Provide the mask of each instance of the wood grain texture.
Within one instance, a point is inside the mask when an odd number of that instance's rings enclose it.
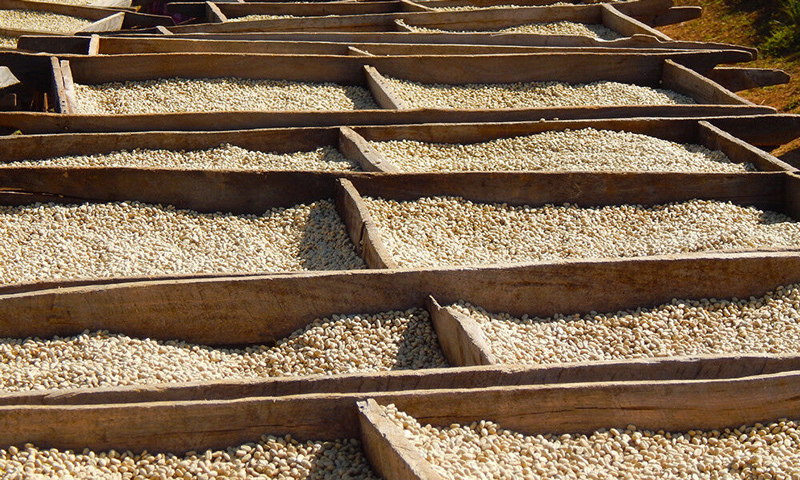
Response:
[[[426,306],[429,313],[441,347],[449,363],[454,366],[467,367],[485,365],[494,365],[498,364],[491,351],[490,344],[479,325],[473,320],[448,307],[441,307],[433,297],[429,296],[426,302]]]
[[[664,88],[671,89],[688,95],[695,99],[698,103],[717,104],[729,104],[734,105],[738,104],[749,105],[753,103],[725,89],[725,88],[681,64],[666,59],[663,66],[662,84]]]
[[[367,84],[370,91],[377,104],[382,108],[386,109],[401,110],[406,110],[410,108],[396,93],[381,74],[373,66],[365,65],[364,68]]]
[[[339,127],[339,141],[338,148],[344,155],[358,163],[364,171],[373,172],[398,173],[399,169],[390,162],[384,158],[373,148],[369,144],[364,138],[349,127]]]
[[[223,448],[254,440],[263,434],[282,435],[290,432],[297,440],[357,437],[360,429],[356,401],[372,398],[382,405],[393,403],[423,424],[444,425],[490,419],[505,428],[527,434],[566,433],[588,433],[600,428],[633,424],[642,429],[677,431],[693,429],[718,429],[800,416],[800,373],[794,371],[731,379],[588,383],[466,389],[261,397],[230,400],[72,406],[0,406],[0,446],[19,445],[30,442],[42,447],[103,450],[108,449],[180,453],[190,450],[202,451],[207,448]]]
[[[52,77],[50,93],[57,110],[60,113],[69,113],[70,109],[69,102],[66,96],[64,79],[63,74],[59,60],[55,57],[50,57]]]
[[[662,41],[668,41],[672,39],[665,34],[623,13],[611,4],[601,4],[601,14],[602,24],[614,31],[628,37],[635,35],[648,35]]]
[[[79,108],[76,97],[74,84],[70,67],[69,61],[63,60],[60,61],[60,65],[64,87],[62,92],[64,101],[62,105],[62,113],[67,114],[78,114]]]
[[[784,84],[788,83],[791,78],[785,71],[777,69],[761,68],[727,67],[716,67],[710,71],[706,75],[709,79],[721,85],[730,91],[737,92],[754,88]]]
[[[442,477],[435,472],[419,450],[405,437],[404,432],[393,423],[386,415],[381,407],[372,399],[357,402],[358,415],[361,432],[362,445],[367,458],[375,471],[386,480],[441,480]]]
[[[797,172],[797,168],[769,154],[746,143],[705,121],[701,121],[699,128],[699,138],[703,145],[712,150],[721,150],[733,161],[737,163],[753,163],[759,171],[782,171]]]
[[[85,388],[5,393],[0,394],[0,405],[79,405],[165,401],[218,400],[255,397],[354,392],[377,392],[438,389],[482,388],[500,386],[617,381],[678,380],[735,378],[796,370],[800,368],[800,355],[743,354],[635,359],[548,365],[504,365],[448,368],[290,377],[279,377],[255,379],[142,385],[121,387]]]
[[[421,307],[430,295],[446,305],[463,299],[490,311],[544,317],[556,314],[585,314],[591,311],[606,312],[656,306],[678,298],[723,298],[760,296],[778,286],[800,282],[800,255],[795,251],[785,252],[713,253],[631,258],[620,260],[568,260],[556,263],[533,263],[491,267],[467,267],[440,269],[297,273],[293,274],[136,278],[91,282],[65,281],[0,288],[0,336],[13,338],[67,336],[87,330],[101,330],[161,340],[179,339],[206,345],[266,344],[283,337],[317,319],[344,313],[372,313]],[[615,286],[608,289],[597,288],[604,285]]]
[[[378,229],[371,217],[368,209],[360,195],[349,180],[341,178],[336,181],[336,203],[337,211],[344,222],[351,240],[369,268],[379,269],[398,268],[397,264],[385,248]]]

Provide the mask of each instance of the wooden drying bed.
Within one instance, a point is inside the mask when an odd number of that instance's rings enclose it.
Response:
[[[285,153],[312,150],[326,145],[336,148],[366,171],[398,173],[398,169],[369,146],[367,141],[411,140],[439,143],[474,143],[545,132],[589,128],[638,133],[680,143],[700,144],[712,150],[721,150],[735,163],[753,163],[759,171],[796,171],[796,168],[734,137],[706,121],[667,119],[620,119],[616,120],[588,120],[479,124],[441,124],[358,127],[295,128],[287,129],[259,129],[246,131],[173,133],[167,132],[69,134],[0,137],[0,148],[4,153],[0,162],[45,159],[64,156],[101,154],[119,150],[149,149],[184,150],[199,150],[211,148],[227,143],[252,150]],[[800,138],[800,129],[795,135]]]
[[[481,56],[408,56],[386,57],[203,54],[173,54],[167,61],[160,55],[80,56],[66,57],[52,67],[56,89],[63,113],[74,113],[80,110],[68,85],[72,83],[91,84],[119,81],[140,81],[168,77],[209,78],[224,76],[309,82],[329,82],[367,87],[381,108],[398,111],[404,106],[388,100],[396,97],[382,76],[389,76],[417,82],[450,84],[555,81],[574,83],[601,81],[613,81],[653,87],[667,88],[692,97],[699,103],[694,105],[551,107],[530,108],[531,114],[545,119],[557,115],[561,118],[636,116],[711,116],[774,113],[774,108],[755,105],[697,73],[711,71],[718,63],[745,60],[745,52],[697,51],[662,54],[540,54],[495,56],[489,61]],[[334,124],[363,123],[353,119],[359,112],[328,112]],[[173,117],[194,116],[198,113],[152,114],[146,116],[154,126],[166,115]],[[225,125],[235,122],[236,116],[247,117],[251,112],[227,112]],[[513,110],[497,109],[490,118],[495,121],[506,120],[505,115]],[[292,112],[280,112],[281,121],[288,121]],[[170,118],[169,123],[174,126],[176,118]],[[425,122],[437,121],[425,118]]]
[[[279,435],[290,433],[297,439],[330,439],[359,436],[361,432],[356,402],[372,398],[381,404],[393,403],[425,424],[445,425],[491,419],[505,428],[528,434],[589,432],[601,428],[634,424],[643,429],[678,431],[693,429],[719,429],[787,417],[798,418],[798,371],[785,371],[779,373],[728,379],[610,382],[416,391],[301,395],[284,397],[258,397],[230,400],[71,406],[0,406],[0,446],[31,442],[44,447],[103,450],[109,449],[176,453],[226,447],[252,441],[265,433]],[[386,441],[382,435],[362,435],[367,451],[377,442]],[[373,460],[373,467],[379,470],[387,457]],[[373,428],[368,422],[365,431]]]
[[[202,278],[142,279],[112,284],[85,284],[69,280],[39,291],[0,294],[0,337],[11,338],[65,336],[98,329],[140,337],[183,340],[208,345],[268,343],[319,318],[342,313],[363,313],[414,308],[427,303],[443,348],[453,368],[323,376],[274,378],[11,393],[0,395],[0,405],[89,404],[215,399],[344,392],[374,392],[620,380],[730,378],[798,369],[800,355],[708,355],[695,358],[660,358],[553,365],[509,365],[475,366],[462,355],[475,347],[458,334],[430,301],[430,296],[445,305],[463,298],[492,310],[546,317],[559,313],[620,310],[658,305],[676,298],[722,298],[760,296],[776,287],[800,281],[800,254],[795,251],[688,255],[610,260],[570,261],[499,267],[321,273],[286,275],[206,276]],[[25,314],[25,326],[15,320]],[[228,328],[217,328],[222,321]]]
[[[668,36],[629,15],[631,5],[595,4],[589,5],[547,6],[491,9],[467,11],[433,11],[412,2],[396,1],[368,2],[362,6],[346,2],[301,5],[289,3],[285,4],[272,2],[258,3],[207,3],[171,4],[169,8],[173,11],[201,18],[209,23],[171,27],[166,30],[172,33],[222,33],[256,31],[352,31],[382,32],[409,31],[409,26],[455,31],[491,31],[525,24],[567,21],[579,23],[603,25],[625,37],[636,35],[647,35],[663,40],[670,40]],[[281,15],[294,15],[290,18],[228,22],[229,19],[254,14]]]

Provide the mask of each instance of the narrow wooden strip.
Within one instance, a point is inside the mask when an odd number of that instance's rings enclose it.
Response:
[[[159,25],[154,28],[161,34],[164,35],[174,35],[167,27]]]
[[[722,150],[733,162],[742,163],[752,163],[761,171],[788,171],[797,172],[796,168],[765,152],[748,144],[706,121],[699,121],[699,139],[701,144],[713,150]]]
[[[364,171],[391,173],[397,173],[401,171],[390,162],[384,158],[373,148],[369,144],[363,137],[349,127],[339,127],[339,150],[347,157],[358,162]]]
[[[661,81],[664,88],[671,89],[681,93],[687,94],[694,98],[698,103],[732,105],[754,105],[753,103],[741,97],[685,66],[668,59],[663,64],[662,77]]]
[[[794,218],[798,218],[800,215],[800,174],[793,173],[786,176],[784,180],[784,206],[783,211]]]
[[[761,68],[727,67],[716,67],[710,71],[706,75],[709,79],[721,85],[728,90],[735,92],[761,87],[783,84],[789,83],[791,77],[785,71],[777,69]]]
[[[213,23],[222,23],[228,20],[227,16],[223,13],[217,5],[210,1],[205,2],[206,8],[206,21]]]
[[[448,307],[441,307],[433,297],[429,296],[426,303],[436,333],[445,356],[450,364],[454,366],[467,366],[494,365],[498,364],[491,352],[490,344],[479,325],[475,321]]]
[[[665,13],[655,16],[651,24],[655,27],[670,25],[684,22],[699,18],[702,16],[702,7],[696,6],[673,6]]]
[[[61,113],[74,114],[80,113],[79,112],[71,70],[68,60],[62,60],[60,64],[63,78],[64,86],[63,94],[66,101],[66,110]]]
[[[384,246],[378,229],[372,220],[367,207],[360,195],[351,182],[346,179],[338,179],[336,185],[336,205],[337,211],[344,222],[350,237],[358,251],[369,267],[375,269],[398,268],[398,266]]]
[[[399,98],[385,79],[375,68],[369,65],[364,65],[368,87],[377,104],[384,109],[393,109],[398,110],[410,108],[403,100]]]
[[[125,18],[125,12],[119,12],[105,18],[98,20],[87,26],[79,30],[79,32],[100,32],[117,31],[121,29]]]
[[[603,24],[612,30],[629,37],[640,34],[643,35],[649,35],[663,41],[668,41],[672,39],[665,34],[623,13],[610,4],[602,4],[601,8]]]
[[[437,10],[435,8],[431,8],[420,3],[415,2],[410,0],[400,0],[400,10],[404,12],[432,12]]]
[[[359,48],[354,47],[352,46],[348,46],[348,54],[350,55],[366,57],[374,57],[375,55]]]
[[[53,100],[58,112],[64,114],[69,114],[70,110],[68,100],[66,97],[65,91],[63,74],[59,60],[55,57],[50,57],[52,72],[52,78],[51,93]]]
[[[367,458],[375,471],[386,480],[441,480],[441,476],[435,472],[419,450],[405,437],[404,432],[391,421],[374,399],[369,399],[357,402],[358,413],[361,432],[362,446]]]
[[[90,37],[87,54],[90,55],[98,55],[100,47],[100,35],[94,34]]]
[[[0,405],[78,405],[164,401],[219,400],[251,397],[282,396],[318,393],[375,392],[465,388],[482,388],[501,386],[619,381],[718,379],[768,374],[800,369],[800,355],[748,354],[727,354],[684,357],[646,358],[578,363],[538,365],[504,365],[355,373],[336,375],[323,375],[161,384],[137,385],[118,387],[84,388],[19,392],[0,394]],[[359,306],[353,305],[351,311],[359,310]]]
[[[129,8],[132,4],[132,0],[91,0],[89,6],[93,6],[107,8]]]
[[[553,433],[589,433],[598,429],[633,424],[644,430],[685,431],[691,429],[718,429],[785,418],[800,418],[800,372],[792,371],[769,375],[720,380],[615,382],[465,389],[263,397],[221,401],[171,402],[86,406],[0,406],[0,447],[30,442],[41,446],[64,449],[124,450],[180,453],[190,450],[200,451],[210,448],[224,448],[253,440],[263,434],[291,434],[299,440],[358,437],[360,431],[356,402],[371,397],[383,405],[392,403],[424,424],[445,425],[489,419],[508,429],[531,435]]]

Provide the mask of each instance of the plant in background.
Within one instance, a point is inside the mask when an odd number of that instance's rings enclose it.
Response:
[[[765,52],[773,55],[788,54],[796,53],[800,52],[800,0],[783,0],[779,15],[780,20],[774,21],[771,26],[771,32],[769,36],[762,46]]]

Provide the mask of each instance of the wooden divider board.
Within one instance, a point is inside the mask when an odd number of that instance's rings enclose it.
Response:
[[[190,450],[201,451],[207,448],[223,448],[252,440],[266,433],[277,435],[290,433],[299,440],[357,437],[360,431],[356,401],[373,398],[380,404],[392,403],[424,424],[447,425],[485,419],[499,423],[502,427],[526,434],[564,433],[587,433],[600,428],[633,424],[642,429],[681,431],[692,429],[715,429],[800,416],[797,398],[800,373],[792,371],[731,379],[609,382],[440,390],[301,395],[281,397],[255,397],[230,400],[65,406],[0,406],[0,446],[21,445],[27,442],[46,448],[140,451],[181,453]]]

